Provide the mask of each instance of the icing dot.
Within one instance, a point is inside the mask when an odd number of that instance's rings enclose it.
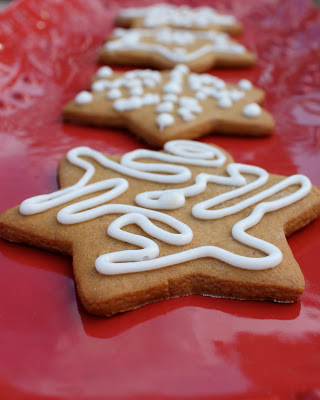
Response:
[[[202,83],[205,84],[210,84],[215,83],[216,78],[209,74],[201,74],[199,77]]]
[[[113,88],[121,87],[123,84],[123,79],[117,79],[111,82],[109,83],[111,83],[110,87]]]
[[[148,78],[144,78],[143,81],[143,85],[147,87],[154,87],[156,85],[156,81],[154,79],[150,78],[146,77]]]
[[[109,99],[116,99],[120,97],[122,96],[120,95],[122,95],[120,90],[116,88],[112,89],[108,92],[107,97]]]
[[[208,95],[215,99],[219,99],[224,96],[222,95],[224,94],[220,94],[222,93],[216,90],[216,89],[212,88],[209,92],[208,90]]]
[[[158,94],[157,94],[148,93],[144,95],[142,99],[143,105],[151,105],[156,104],[160,102],[160,98]]]
[[[161,130],[162,130],[166,127],[172,125],[174,122],[174,117],[170,114],[166,113],[163,113],[158,116],[156,121],[160,129]]]
[[[261,113],[261,108],[258,104],[254,103],[250,103],[243,108],[242,113],[245,116],[250,118],[254,117],[258,117]]]
[[[243,79],[238,82],[238,87],[243,90],[251,90],[253,86],[251,82],[250,81],[246,79]]]
[[[170,82],[174,82],[180,85],[181,85],[183,80],[183,75],[179,72],[174,70],[170,72]]]
[[[202,108],[199,103],[197,99],[190,97],[184,96],[180,98],[179,103],[180,106],[187,109],[192,112],[199,113],[203,112],[202,111]]]
[[[123,86],[127,88],[133,88],[141,86],[141,82],[137,79],[125,79],[123,83]]]
[[[182,92],[182,88],[180,84],[176,82],[170,81],[172,82],[167,83],[163,88],[163,92],[168,93],[176,93],[178,94]]]
[[[238,90],[234,89],[229,92],[229,95],[232,101],[237,101],[244,97],[244,93]]]
[[[111,68],[107,66],[102,66],[104,67],[100,67],[97,71],[96,76],[100,78],[104,78],[109,77],[113,75],[113,72]]]
[[[79,105],[86,104],[92,102],[93,98],[93,96],[90,92],[86,91],[81,91],[75,98],[75,103]]]
[[[132,87],[134,88],[130,89],[130,95],[133,96],[141,96],[143,94],[143,90],[142,87],[138,86],[136,87]]]
[[[195,95],[195,97],[199,100],[206,100],[207,98],[207,94],[203,91],[199,90],[201,91],[198,91]]]
[[[120,98],[122,99],[117,99],[113,105],[113,108],[117,111],[124,111],[136,109],[140,108],[143,105],[142,98],[135,96],[132,97],[127,99]]]
[[[180,115],[183,120],[187,122],[195,119],[195,117],[189,109],[184,107],[180,107],[178,110],[178,115]]]
[[[230,98],[228,97],[222,97],[218,102],[218,106],[221,108],[230,108],[232,106],[232,102]]]
[[[186,74],[190,72],[189,68],[186,65],[182,64],[178,64],[173,70],[173,71],[177,71],[183,74]]]
[[[185,205],[185,197],[183,193],[181,192],[175,191],[171,191],[169,192],[165,192],[159,196],[159,197],[158,201],[161,208],[161,209],[165,209],[170,210],[177,209]]]
[[[225,82],[223,80],[217,79],[219,80],[215,80],[214,85],[216,89],[221,90],[225,88],[226,86]]]
[[[101,91],[105,90],[109,85],[108,86],[109,82],[108,81],[100,80],[93,82],[92,86],[91,87],[92,91],[98,92]]]
[[[174,104],[171,102],[167,101],[167,102],[160,103],[156,109],[156,111],[157,113],[172,112],[174,108]]]
[[[163,96],[163,98],[164,101],[177,102],[178,100],[178,98],[175,94],[171,93],[170,93]]]
[[[191,71],[190,70],[185,64],[180,64],[176,65],[173,69],[173,71],[178,72],[180,72],[182,74],[187,74]]]

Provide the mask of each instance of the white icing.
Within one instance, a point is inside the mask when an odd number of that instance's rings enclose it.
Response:
[[[108,235],[126,243],[138,246],[139,250],[126,250],[105,254],[97,258],[95,265],[97,270],[103,274],[115,274],[145,271],[169,266],[205,257],[216,258],[233,266],[246,269],[259,270],[276,267],[282,260],[282,253],[276,246],[248,234],[246,230],[256,225],[266,213],[283,208],[305,197],[311,191],[311,184],[308,178],[302,175],[296,175],[286,178],[264,190],[230,206],[215,210],[212,207],[247,194],[268,182],[269,174],[261,168],[242,164],[232,163],[226,167],[229,176],[200,173],[195,177],[195,183],[183,188],[141,193],[136,198],[136,203],[142,207],[114,203],[106,204],[128,190],[128,181],[123,178],[113,178],[91,184],[87,184],[95,173],[95,168],[90,162],[80,158],[84,156],[92,158],[104,167],[135,178],[151,180],[155,182],[180,183],[187,182],[191,176],[191,172],[187,167],[175,164],[184,164],[213,166],[222,166],[226,159],[224,155],[219,149],[199,142],[185,141],[170,141],[165,144],[166,154],[143,149],[134,151],[123,156],[120,163],[115,162],[98,152],[86,147],[81,147],[71,150],[67,155],[69,162],[85,170],[84,174],[75,185],[50,194],[33,197],[22,202],[20,206],[20,213],[26,215],[36,214],[69,202],[85,195],[108,190],[92,198],[74,203],[61,209],[57,215],[58,221],[63,224],[79,223],[109,214],[122,214],[108,226]],[[232,235],[235,240],[265,253],[265,257],[248,257],[239,255],[213,245],[203,246],[160,257],[158,245],[151,239],[121,230],[129,224],[139,225],[145,233],[154,238],[171,245],[184,245],[192,242],[193,234],[188,226],[175,218],[155,209],[171,210],[184,206],[187,197],[193,197],[204,192],[209,184],[222,184],[237,188],[194,205],[191,212],[195,218],[205,219],[222,218],[227,215],[234,214],[257,203],[250,215],[236,223],[232,229]],[[300,185],[299,189],[292,193],[266,202],[259,203],[294,185]],[[151,220],[163,222],[179,233],[172,233],[156,226]],[[136,162],[137,158],[153,158],[168,164]],[[248,183],[242,173],[256,175],[256,179]]]
[[[161,113],[157,118],[156,121],[159,128],[161,132],[165,127],[172,125],[174,122],[174,118],[171,114],[165,113]]]
[[[187,65],[181,64],[177,64],[179,65],[176,65],[174,69],[170,72],[172,73],[175,72],[183,75],[184,74],[188,74],[190,71],[189,67]]]
[[[121,112],[133,110],[138,109],[143,105],[143,101],[141,97],[135,96],[128,98],[127,99],[123,98],[118,99],[114,102],[113,107],[116,111],[120,111]]]
[[[163,96],[163,100],[166,101],[172,102],[174,103],[178,101],[178,96],[172,93],[168,93],[170,94],[167,94]]]
[[[188,109],[191,112],[197,113],[201,113],[202,112],[202,108],[199,103],[199,101],[195,98],[190,97],[186,96],[182,96],[179,101],[180,108],[181,107]]]
[[[99,152],[87,147],[78,147],[73,149],[68,152],[67,157],[69,162],[87,171],[76,184],[70,187],[45,195],[36,196],[28,199],[21,203],[20,208],[20,212],[25,215],[29,215],[36,214],[65,203],[83,195],[115,186],[117,186],[117,196],[125,191],[128,186],[123,182],[126,180],[110,180],[110,179],[86,186],[95,173],[95,169],[93,164],[79,157],[84,156],[92,158],[104,167],[128,176],[160,183],[182,183],[187,181],[191,176],[190,170],[186,167],[174,164],[184,164],[216,167],[220,167],[225,163],[226,159],[225,155],[217,148],[198,142],[193,142],[181,140],[167,142],[164,147],[167,153],[162,153],[154,151],[141,149],[126,153],[121,159],[120,164],[111,160]],[[173,164],[145,163],[134,161],[139,158],[149,158]],[[75,192],[79,189],[81,192]]]
[[[201,91],[199,91],[195,94],[195,98],[197,98],[199,100],[206,100],[208,96],[207,95],[205,92],[200,90]]]
[[[222,14],[217,13],[215,9],[210,7],[201,7],[193,8],[186,6],[177,6],[169,4],[157,4],[148,7],[132,8],[128,8],[120,12],[120,16],[127,18],[144,18],[144,26],[148,27],[152,27],[169,25],[177,27],[196,27],[207,28],[213,25],[233,25],[236,21],[234,17],[230,15]]]
[[[77,94],[74,100],[77,105],[81,105],[86,104],[92,102],[93,98],[93,96],[90,92],[86,91],[81,91],[81,92]]]
[[[248,91],[252,89],[253,85],[252,84],[249,80],[245,79],[243,79],[238,82],[238,86],[240,89]]]
[[[182,92],[182,88],[180,83],[174,81],[170,81],[170,82],[166,84],[163,88],[163,92],[165,93],[169,93],[178,94]]]
[[[167,28],[153,30],[135,29],[126,29],[121,30],[117,29],[114,33],[111,40],[105,43],[104,48],[106,52],[128,51],[135,50],[160,54],[167,59],[176,63],[186,63],[197,59],[209,53],[215,53],[242,54],[246,52],[245,47],[231,40],[227,34],[215,32],[210,32],[179,30]],[[146,38],[151,38],[155,43],[149,43],[142,40]],[[186,47],[192,44],[192,49]],[[179,45],[172,48],[174,44]]]
[[[194,43],[195,39],[195,35],[191,32],[186,31],[184,32],[179,30],[173,31],[170,29],[164,29],[156,31],[155,40],[160,43],[171,44],[175,44],[183,46]]]
[[[147,77],[143,79],[143,85],[147,87],[152,88],[155,86],[156,86],[156,82],[151,78]]]
[[[244,93],[238,90],[234,89],[229,92],[230,99],[233,101],[237,101],[243,98],[245,95]]]
[[[109,99],[116,99],[122,96],[121,91],[119,89],[115,88],[113,89],[112,89],[108,92],[107,97]]]
[[[174,109],[174,104],[171,102],[168,101],[161,103],[157,106],[156,111],[157,113],[161,113],[172,112]]]
[[[191,110],[185,107],[180,107],[177,112],[181,117],[183,120],[187,122],[195,119],[195,117],[192,113]]]
[[[160,102],[160,96],[157,94],[148,93],[147,95],[146,93],[142,99],[143,105],[152,105],[156,104]]]
[[[226,96],[225,97],[221,97],[218,102],[218,107],[223,108],[231,108],[232,106],[232,102],[230,98]]]
[[[214,86],[217,90],[221,90],[225,88],[226,86],[225,82],[223,80],[219,79],[217,79],[214,84]]]
[[[132,78],[128,78],[124,77],[124,79],[123,86],[130,89],[130,88],[134,88],[142,86],[140,80]]]
[[[107,78],[112,76],[113,75],[113,71],[110,67],[106,66],[101,66],[97,71],[96,76],[99,78]]]
[[[110,82],[103,80],[98,80],[94,82],[93,83],[91,86],[91,90],[94,92],[100,92],[105,90],[111,86],[110,83]]]
[[[244,107],[242,111],[243,115],[250,118],[254,118],[260,116],[262,112],[261,108],[258,104],[254,103],[250,103],[245,106]]]
[[[142,87],[136,86],[138,87],[134,87],[130,89],[130,95],[133,96],[142,96],[144,92]]]

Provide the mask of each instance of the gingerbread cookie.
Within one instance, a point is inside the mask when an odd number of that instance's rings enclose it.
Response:
[[[98,71],[90,91],[83,91],[64,107],[63,114],[65,120],[77,123],[98,126],[126,128],[153,145],[161,146],[170,139],[194,139],[214,132],[222,134],[251,135],[255,136],[271,134],[274,128],[274,122],[272,116],[258,105],[264,100],[264,92],[260,89],[256,88],[247,80],[241,80],[236,84],[226,84],[223,80],[211,75],[191,73],[186,65],[178,65],[173,70],[161,72],[152,70],[135,70],[124,73],[115,73],[107,66],[101,67]]]
[[[108,39],[100,51],[99,58],[101,63],[107,64],[135,65],[165,69],[170,69],[179,64],[186,64],[192,71],[199,72],[204,72],[214,67],[249,67],[253,65],[255,61],[255,56],[238,43],[230,39],[228,34],[209,31],[194,31],[180,30],[168,28],[150,29],[126,29],[116,28]]]
[[[291,252],[285,237],[301,228],[317,217],[320,212],[320,192],[303,174],[286,177],[270,174],[265,170],[256,166],[234,163],[229,154],[217,147],[197,142],[177,140],[166,143],[164,151],[136,150],[126,154],[122,157],[108,156],[87,147],[73,148],[60,163],[59,174],[61,190],[25,200],[18,206],[0,215],[0,234],[7,240],[24,243],[73,256],[73,267],[77,290],[82,303],[89,313],[107,316],[133,309],[150,302],[194,293],[228,298],[290,302],[298,300],[304,289],[303,275]]]
[[[186,6],[177,6],[170,4],[158,4],[147,7],[133,8],[122,9],[116,19],[116,25],[127,28],[145,28],[170,27],[178,29],[223,31],[232,34],[237,34],[243,31],[242,24],[233,16],[218,13],[213,7],[199,7],[193,8]]]

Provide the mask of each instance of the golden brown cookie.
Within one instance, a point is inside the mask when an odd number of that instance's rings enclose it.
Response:
[[[88,312],[98,315],[111,315],[136,308],[153,301],[192,294],[198,294],[247,300],[272,300],[278,302],[292,302],[298,300],[304,289],[303,275],[289,248],[286,237],[315,219],[320,214],[320,193],[304,175],[294,175],[288,178],[268,173],[260,167],[234,163],[229,154],[217,147],[197,142],[177,140],[166,143],[164,152],[137,150],[120,157],[104,155],[86,147],[73,148],[59,165],[60,190],[49,195],[38,196],[24,201],[21,205],[7,211],[0,216],[0,233],[4,239],[31,245],[73,256],[73,267],[77,290],[82,303]]]
[[[116,19],[116,25],[127,28],[147,28],[170,27],[177,29],[202,30],[206,31],[210,30],[226,32],[232,34],[237,34],[243,31],[242,25],[234,16],[218,13],[213,7],[200,7],[192,8],[186,5],[182,6],[177,6],[170,4],[158,4],[147,7],[127,8],[120,11]]]
[[[63,116],[65,120],[77,123],[105,127],[115,127],[126,128],[152,145],[161,146],[170,139],[194,139],[211,133],[258,136],[269,135],[274,131],[274,121],[271,115],[258,105],[265,99],[263,90],[256,88],[247,80],[241,80],[236,84],[227,84],[223,80],[211,75],[191,73],[186,65],[178,65],[173,70],[161,72],[152,70],[135,70],[124,73],[115,73],[107,66],[101,67],[98,71],[90,91],[81,92],[63,108]]]
[[[230,39],[229,34],[210,31],[190,31],[167,28],[149,29],[124,29],[118,28],[107,38],[106,42],[99,52],[99,59],[101,63],[106,64],[133,65],[137,66],[152,67],[162,69],[170,69],[179,64],[186,64],[193,72],[204,72],[215,67],[231,67],[235,68],[246,67],[251,67],[255,61],[255,56],[238,43]]]

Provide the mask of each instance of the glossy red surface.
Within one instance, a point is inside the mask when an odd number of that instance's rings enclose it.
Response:
[[[0,399],[97,399],[138,400],[217,399],[249,399],[253,400],[320,399],[320,219],[289,238],[289,242],[306,278],[306,290],[299,303],[288,305],[236,301],[194,296],[155,303],[109,319],[95,318],[85,313],[75,295],[71,258],[0,240]],[[73,146],[88,145],[107,153],[121,154],[145,145],[123,131],[82,127],[63,124],[60,115],[61,106],[76,93],[87,86],[91,75],[96,68],[96,51],[112,24],[112,18],[120,5],[143,4],[136,1],[53,1],[28,0],[14,3],[0,15],[0,169],[1,185],[0,212],[31,196],[56,190],[56,168],[59,158]],[[258,65],[251,70],[231,71],[215,71],[218,76],[232,80],[247,78],[267,91],[265,106],[275,117],[277,127],[273,137],[259,139],[215,136],[205,137],[203,141],[225,147],[237,161],[259,165],[272,172],[287,175],[299,172],[308,175],[314,184],[320,186],[320,12],[310,0],[225,1],[188,1],[191,5],[205,4],[216,5],[219,10],[232,12],[244,22],[246,30],[240,40],[258,54]]]

